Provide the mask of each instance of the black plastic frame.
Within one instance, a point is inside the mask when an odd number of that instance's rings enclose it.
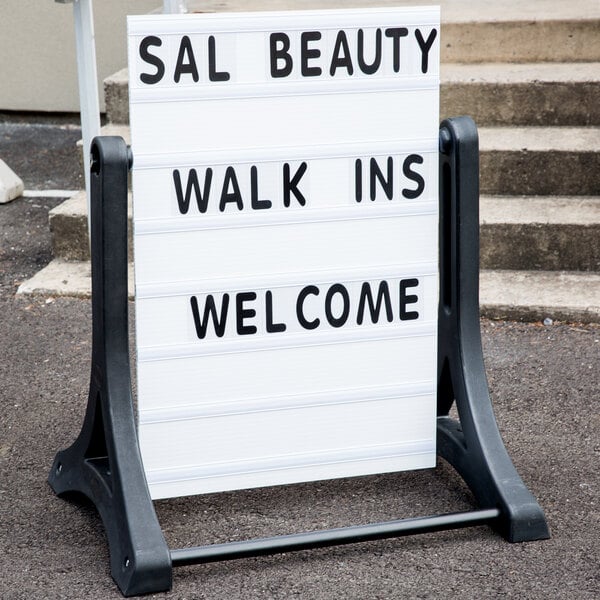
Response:
[[[463,116],[444,120],[440,127],[440,298],[438,322],[438,397],[437,452],[455,468],[468,485],[481,507],[498,507],[502,513],[497,523],[500,532],[510,543],[549,538],[549,533],[543,511],[518,474],[506,450],[498,429],[490,399],[482,352],[479,311],[479,152],[477,128],[471,117]],[[448,415],[455,401],[460,420],[451,419]]]
[[[165,542],[148,490],[138,446],[133,407],[129,358],[127,275],[127,186],[131,157],[122,137],[95,137],[91,152],[91,217],[93,342],[91,378],[88,405],[81,433],[71,447],[57,454],[49,476],[50,487],[60,496],[86,495],[98,509],[106,530],[110,553],[111,574],[125,596],[169,590],[172,584],[172,567],[329,546],[484,524],[495,526],[510,543],[550,537],[543,512],[520,478],[505,449],[494,418],[484,368],[480,335],[478,297],[479,263],[479,180],[477,128],[469,116],[445,120],[440,127],[440,293],[438,363],[438,454],[452,464],[471,489],[479,506],[477,510],[238,542],[170,550]],[[447,416],[456,401],[459,422]]]

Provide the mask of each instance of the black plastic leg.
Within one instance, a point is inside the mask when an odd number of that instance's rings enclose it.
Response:
[[[92,257],[92,285],[93,339],[91,379],[87,411],[80,436],[71,447],[57,454],[49,476],[50,487],[59,495],[82,493],[90,499],[99,511],[108,537],[112,575],[124,595],[134,595],[171,589],[172,571],[170,553],[159,525],[148,490],[137,441],[131,392],[128,337],[127,258],[127,184],[129,165],[128,149],[122,138],[103,137],[95,139],[92,145],[91,201],[92,219],[91,247]]]
[[[502,441],[492,409],[483,360],[479,316],[479,159],[477,128],[470,117],[459,117],[445,120],[440,129],[440,290],[438,360],[438,454],[454,466],[474,494],[481,508],[499,507],[502,515],[497,522],[501,533],[510,543],[549,538],[549,533],[543,511],[516,471]],[[447,416],[455,400],[460,423]]]

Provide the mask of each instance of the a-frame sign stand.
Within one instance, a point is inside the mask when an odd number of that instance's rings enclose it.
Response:
[[[172,583],[172,567],[408,535],[487,523],[494,527],[510,542],[531,541],[550,537],[543,511],[518,475],[502,442],[491,407],[483,361],[480,333],[478,300],[479,268],[479,178],[477,129],[469,116],[444,120],[440,129],[440,278],[437,435],[438,454],[452,464],[473,492],[478,505],[477,510],[269,538],[172,550],[167,547],[150,497],[141,460],[134,419],[129,358],[127,275],[127,181],[132,159],[124,140],[114,137],[96,138],[93,143],[91,172],[93,324],[92,368],[88,406],[81,434],[71,447],[57,454],[49,476],[49,484],[58,495],[85,494],[100,512],[108,537],[112,575],[125,596],[169,590]],[[447,416],[456,401],[459,422]]]

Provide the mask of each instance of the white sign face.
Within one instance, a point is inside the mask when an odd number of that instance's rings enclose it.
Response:
[[[429,467],[435,465],[438,275],[439,8],[420,8],[129,17],[130,118],[134,163],[133,167],[139,438],[150,494],[158,498]]]

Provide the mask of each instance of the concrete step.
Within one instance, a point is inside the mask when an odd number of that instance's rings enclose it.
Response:
[[[600,271],[600,198],[564,197],[498,197],[482,196],[481,201],[481,266],[486,269],[567,270]],[[53,209],[50,213],[50,226],[52,231],[54,256],[63,260],[78,261],[89,259],[85,194],[82,192]]]
[[[442,115],[472,114],[480,126],[481,200],[481,313],[492,318],[538,320],[547,319],[600,323],[600,105],[600,2],[596,0],[538,0],[528,3],[512,0],[437,0],[442,8]],[[86,231],[85,198],[83,194],[51,212],[57,259],[18,290],[22,293],[86,295],[90,293],[89,262],[64,262],[64,258],[82,261],[89,257]],[[191,12],[337,8],[431,4],[430,0],[293,0],[188,0]],[[128,122],[126,69],[106,80],[106,100],[109,120],[115,123]],[[121,135],[129,142],[128,126],[110,126],[102,132],[108,135]],[[61,236],[72,237],[70,242],[60,240]]]
[[[548,318],[556,321],[600,323],[600,273],[591,273],[556,271],[499,271],[482,271],[480,279],[480,304],[482,314],[490,318],[529,321],[539,321]]]
[[[75,261],[88,260],[90,257],[88,235],[87,203],[85,190],[73,196],[49,211],[49,223],[52,236],[53,256],[63,259]]]
[[[482,267],[486,269],[525,270],[544,270],[595,271],[600,273],[600,197],[513,197],[485,196],[480,199],[480,243],[481,247],[480,260]]]
[[[434,4],[441,6],[442,30],[442,62],[555,62],[600,61],[600,3],[596,0],[536,0],[530,3],[519,0],[415,0],[298,0],[188,0],[189,12],[220,12],[266,10],[350,8],[429,5]]]
[[[600,127],[479,127],[480,149],[481,193],[493,195],[594,196],[600,194]],[[102,135],[120,135],[130,144],[129,126],[112,124],[102,128]]]
[[[528,125],[572,125],[597,124],[598,104],[591,102],[590,97],[597,89],[598,71],[594,66],[577,68],[572,65],[562,69],[556,64],[538,72],[531,73],[532,90],[524,91],[522,78],[527,69],[506,74],[506,65],[497,73],[488,65],[462,71],[451,66],[460,63],[600,63],[600,2],[596,0],[541,0],[525,3],[518,0],[438,0],[442,17],[441,44],[442,78],[447,78],[442,87],[442,115],[473,114],[481,124]],[[300,3],[292,0],[187,0],[190,12],[216,12],[336,8],[430,5],[430,0],[304,0]],[[105,80],[106,115],[111,122],[128,123],[127,88],[127,70],[122,70]],[[586,107],[596,116],[586,120]]]
[[[45,267],[31,278],[21,284],[17,290],[17,294],[41,296],[91,298],[91,264],[89,260],[77,261],[67,261],[61,258],[55,258]],[[130,299],[134,299],[134,284],[133,265],[130,261],[128,265],[128,294]]]
[[[485,194],[506,195],[548,195],[569,196],[582,195],[595,196],[600,190],[600,127],[480,127],[479,131],[480,149],[481,192]]]
[[[128,68],[124,68],[104,79],[103,85],[107,120],[111,123],[120,124],[125,124],[129,123],[129,104],[128,81]]]
[[[131,138],[129,125],[121,123],[109,123],[101,127],[100,135],[105,136],[118,136],[123,138],[129,146],[131,143]],[[79,154],[80,168],[82,172],[84,168],[82,147],[83,149],[83,140],[78,140],[77,145],[80,151]]]
[[[549,318],[556,321],[595,323],[600,323],[600,273],[541,271],[484,271],[480,274],[480,306],[482,315],[491,318],[530,321],[539,321]],[[17,293],[47,296],[66,296],[87,297],[91,296],[91,271],[89,262],[67,262],[56,258],[45,268],[20,286]],[[134,289],[131,263],[129,273],[129,294],[132,299]]]
[[[87,261],[90,257],[88,234],[87,199],[85,191],[81,191],[49,211],[49,223],[52,236],[53,255],[57,258],[68,261]],[[132,213],[131,197],[129,197],[128,208],[129,223],[128,238],[129,260],[133,260],[132,239],[132,229],[131,225]]]
[[[497,64],[443,64],[441,74],[441,117],[469,114],[481,125],[502,125],[569,126],[600,125],[600,62],[588,63]],[[104,81],[108,122],[119,124],[128,123],[128,70],[124,68]]]
[[[588,63],[489,64],[442,64],[441,115],[445,117],[463,114],[471,115],[478,124],[488,126],[573,126],[600,125],[600,62]]]

